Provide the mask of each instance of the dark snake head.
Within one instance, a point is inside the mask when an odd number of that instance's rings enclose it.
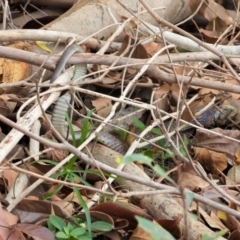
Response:
[[[238,109],[231,105],[222,105],[219,110],[216,110],[214,115],[214,119],[215,125],[221,127],[221,126],[225,126],[229,121],[230,119],[233,120],[235,119],[238,114]]]

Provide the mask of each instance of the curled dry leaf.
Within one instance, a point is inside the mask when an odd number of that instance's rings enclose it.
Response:
[[[215,44],[218,41],[219,37],[219,36],[221,32],[214,30],[215,31],[210,30],[200,29],[199,31],[207,43]],[[221,44],[225,44],[225,45],[229,42],[225,39],[224,39],[219,42],[217,43]]]
[[[7,188],[8,190],[12,188],[16,182],[15,182],[17,177],[19,176],[19,173],[15,171],[10,169],[11,170],[3,170],[5,171],[0,173],[0,177],[8,181],[6,181],[7,185]]]
[[[131,38],[127,35],[125,35],[124,40],[123,38],[122,44],[117,54],[119,56],[125,53],[125,55],[123,56],[127,57],[143,59],[147,59],[149,56],[145,48],[142,44],[137,44],[133,38]],[[127,54],[126,52],[127,50]]]
[[[240,228],[240,224],[238,220],[233,216],[229,214],[225,213],[221,211],[218,211],[218,217],[220,217],[220,218],[223,222],[226,227],[231,231],[232,231],[236,230]]]
[[[207,1],[203,3],[198,13],[204,17],[209,21],[213,21],[218,17],[224,21],[227,25],[229,25],[233,23],[233,19],[232,18],[225,8],[220,5],[212,0],[207,0]],[[202,2],[199,0],[195,1],[192,1],[196,3],[197,2]]]
[[[239,142],[234,141],[220,136],[215,134],[212,132],[207,132],[203,130],[199,129],[197,129],[195,138],[190,142],[195,146],[206,148],[210,150],[222,153],[226,153],[228,157],[232,159],[233,160],[235,159],[235,155],[239,148]],[[237,130],[227,130],[219,128],[214,128],[213,131],[220,134],[224,136],[227,136],[236,139],[240,139],[240,132]]]
[[[97,114],[104,118],[108,116],[112,108],[112,104],[111,100],[107,98],[100,97],[96,99],[91,101],[92,105],[96,108],[97,112]]]
[[[228,171],[227,176],[234,184],[239,184],[240,182],[240,165],[235,165]],[[231,185],[231,182],[230,183]]]
[[[161,43],[151,42],[144,46],[148,54],[152,56],[156,53],[165,46],[163,45],[165,44]],[[164,53],[163,51],[160,55],[166,54],[165,50]]]
[[[119,219],[124,220],[126,220],[128,223],[126,227],[126,229],[131,230],[135,229],[137,225],[137,222],[135,218],[135,215],[141,216],[146,218],[150,220],[152,220],[152,217],[146,213],[145,212],[144,210],[133,205],[128,203],[122,203],[121,205],[117,203],[111,202],[106,202],[95,206],[91,208],[91,211],[98,211],[107,214],[113,218],[115,224]]]
[[[53,203],[49,201],[33,200],[24,199],[17,205],[15,209],[19,217],[21,222],[28,223],[34,223],[39,222],[39,221],[44,219],[53,213],[58,216],[62,218],[70,218],[71,216],[65,209],[60,207]]]
[[[65,151],[60,149],[52,149],[51,151],[43,152],[45,153],[41,154],[41,158],[50,159],[52,159],[54,161],[59,162],[63,159],[65,158]],[[53,139],[55,140],[53,136],[49,130],[44,136],[45,138],[49,139]],[[48,147],[48,146],[43,146],[44,150],[49,148]]]
[[[33,239],[37,240],[46,239],[51,240],[55,240],[54,234],[47,228],[43,226],[40,226],[35,224],[19,223],[14,226],[14,231],[18,230],[26,234]],[[20,238],[15,238],[18,239]]]
[[[130,240],[150,240],[152,239],[150,235],[145,231],[141,228],[137,226],[134,230],[130,238]]]
[[[17,82],[22,80],[28,77],[30,73],[30,65],[24,62],[21,62],[9,59],[1,58],[0,59],[0,73],[2,76],[2,82],[4,83],[8,83]],[[25,44],[18,43],[10,46],[9,47],[20,49],[23,50],[28,50],[28,47],[30,47]]]
[[[193,191],[200,188],[201,189],[203,189],[209,186],[209,183],[204,180],[201,178],[195,175],[190,174],[185,172],[183,172],[179,177],[177,183],[182,186],[182,187],[187,188]]]
[[[162,219],[155,221],[160,225],[166,230],[172,234],[176,239],[178,239],[183,236],[182,229],[180,227],[180,222],[182,218],[179,216],[171,220],[167,219]]]
[[[191,205],[191,207],[189,209],[191,212],[200,214],[200,215],[207,223],[212,229],[219,230],[226,230],[226,228],[219,218],[212,212],[209,215],[206,210],[205,210],[200,206],[195,203],[197,202],[193,202]]]
[[[240,239],[240,230],[236,229],[238,230],[233,231],[228,239],[231,240],[236,240]]]
[[[219,170],[221,172],[225,169],[227,168],[228,164],[227,157],[225,153],[221,153],[209,150],[205,148],[196,148],[198,147],[194,148],[195,154],[195,155],[194,159],[201,163],[201,165],[211,173],[214,174],[219,174]]]

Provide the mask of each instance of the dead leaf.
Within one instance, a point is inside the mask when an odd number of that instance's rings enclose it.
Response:
[[[181,217],[180,216],[176,217],[177,218],[171,220],[167,219],[162,219],[155,221],[160,225],[166,230],[172,234],[176,239],[179,239],[182,235],[182,233],[183,235],[182,230],[180,225]]]
[[[13,226],[14,231],[16,231],[17,230],[22,232],[33,238],[33,239],[42,240],[48,239],[49,240],[55,240],[55,237],[53,233],[47,228],[46,227],[33,224],[20,223]],[[16,239],[18,239],[17,237]]]
[[[158,52],[158,51],[164,47],[164,44],[162,43],[151,42],[149,43],[144,46],[149,55],[153,56],[154,54]],[[163,55],[167,53],[164,51],[160,54]]]
[[[235,165],[228,171],[227,176],[227,177],[233,181],[233,183],[238,184],[240,183],[240,165]]]
[[[235,155],[239,148],[239,143],[225,138],[210,132],[207,132],[203,130],[199,129],[197,129],[195,138],[191,141],[192,144],[199,147],[206,148],[210,150],[218,152],[227,154],[227,155],[231,160],[235,159]],[[237,130],[227,130],[219,128],[212,129],[212,132],[213,131],[223,135],[236,139],[240,139],[240,132]]]
[[[240,230],[236,229],[238,230],[233,231],[228,239],[229,240],[236,240],[240,239]]]
[[[152,237],[149,235],[151,234],[149,234],[141,228],[137,226],[134,230],[130,238],[130,240],[152,240]]]
[[[28,63],[16,61],[15,60],[7,59],[0,58],[0,74],[2,74],[2,81],[3,83],[7,83],[18,82],[28,77],[30,73],[30,66]],[[17,49],[28,50],[29,45],[27,46],[26,44],[22,43],[18,43],[8,46]]]
[[[201,165],[211,173],[214,174],[218,175],[220,170],[220,172],[221,172],[227,168],[228,164],[226,154],[212,151],[205,148],[194,148],[195,154],[194,160],[195,159],[202,164]]]
[[[97,114],[104,118],[108,116],[111,111],[112,107],[112,103],[110,99],[101,97],[100,97],[96,99],[91,101],[92,105],[96,108],[97,112]]]
[[[187,188],[193,191],[197,189],[203,189],[209,186],[209,183],[204,180],[201,178],[195,175],[190,174],[185,172],[182,172],[179,177],[177,183],[181,186],[185,188]]]
[[[66,152],[64,150],[58,149],[53,149],[50,151],[45,152],[39,157],[47,159],[52,159],[54,161],[59,162],[65,158],[65,156]],[[56,141],[56,140],[53,136],[51,132],[52,131],[47,131],[43,137],[48,138],[46,139],[51,139]],[[48,149],[48,146],[45,146],[44,144],[43,149]]]
[[[95,206],[90,209],[92,211],[97,211],[102,212],[110,216],[111,216],[115,223],[115,225],[117,220],[121,219],[121,221],[126,220],[129,224],[125,227],[126,229],[127,230],[133,230],[137,227],[137,222],[135,218],[135,215],[141,216],[146,218],[150,220],[153,218],[146,213],[145,214],[144,210],[133,205],[128,203],[122,203],[121,205],[117,203],[113,202],[104,202],[106,203],[99,204]]]
[[[227,25],[229,25],[233,23],[233,20],[229,14],[224,7],[223,7],[217,3],[212,0],[207,0],[207,1],[203,3],[198,13],[204,17],[210,22],[214,20],[218,17],[224,21]]]
[[[128,35],[125,35],[124,39],[122,40],[122,44],[117,54],[119,56],[125,52],[128,49],[127,53],[124,54],[124,57],[128,57],[130,56],[132,58],[145,59],[149,58],[148,54],[146,50],[142,44],[136,43],[134,39],[129,37]]]
[[[52,211],[54,211],[54,214],[62,218],[68,218],[72,216],[66,211],[53,203],[49,201],[36,200],[32,200],[24,199],[17,205],[15,209],[17,212],[21,222],[27,223],[31,223],[32,224],[44,219],[48,218],[51,213],[52,215]]]

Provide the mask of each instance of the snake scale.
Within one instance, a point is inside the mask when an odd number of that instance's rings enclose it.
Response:
[[[207,128],[211,128],[215,126],[221,126],[225,125],[229,117],[234,118],[237,114],[236,108],[230,105],[223,105],[218,109],[212,107],[196,118],[197,121],[202,125]],[[67,137],[67,130],[65,124],[65,114],[67,111],[70,103],[71,97],[69,93],[66,93],[57,100],[55,107],[53,112],[52,123],[56,130],[65,138]],[[67,62],[72,55],[77,52],[83,53],[84,51],[81,47],[75,44],[73,44],[66,48],[59,60],[56,67],[51,79],[50,82],[53,83],[63,70]],[[127,150],[127,146],[119,138],[111,134],[110,131],[105,131],[99,135],[98,138],[103,144],[120,153],[124,154]],[[86,64],[75,65],[75,72],[72,81],[74,81],[79,78],[85,75],[87,71],[87,67]],[[81,132],[79,131],[75,133],[75,138],[78,139],[81,137]],[[200,111],[204,107],[198,107],[196,112]],[[69,136],[69,140],[71,140],[71,136]],[[190,127],[188,127],[183,129],[185,130]]]

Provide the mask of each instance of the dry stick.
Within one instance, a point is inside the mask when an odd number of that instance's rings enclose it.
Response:
[[[89,90],[81,88],[75,87],[74,86],[74,90],[85,94],[90,95],[97,97],[110,98],[112,101],[119,102],[133,106],[143,109],[150,110],[156,110],[156,106],[151,105],[149,104],[136,101],[128,100],[123,100],[125,99],[120,100],[119,98],[99,93]],[[50,89],[42,93],[40,93],[40,96],[44,96],[53,92],[58,91],[68,90],[70,87],[68,86],[64,86],[66,87],[61,87],[54,89]],[[164,136],[159,136],[157,137],[152,139],[147,142],[139,143],[138,148],[141,148],[149,144],[149,142],[155,142],[159,140],[164,138]],[[157,109],[163,114],[168,116],[161,119],[166,120],[170,117],[176,119],[176,113],[172,113],[170,114],[160,109]],[[224,134],[216,133],[214,131],[214,134],[233,141],[240,142],[240,140],[235,139],[228,136],[222,135]],[[147,127],[146,131],[150,131],[151,130],[147,128],[152,128],[156,126],[158,125],[156,124],[161,124],[161,122],[157,121],[155,121],[152,125]],[[181,119],[181,122],[187,124],[196,128],[202,129],[204,129],[200,127],[188,122]],[[25,102],[27,103],[23,103],[27,105],[31,102],[35,100],[36,96],[35,96]],[[211,130],[205,129],[204,130],[208,132],[212,132]],[[168,134],[171,136],[175,133],[173,132],[172,132]]]
[[[46,61],[46,56],[28,52],[22,50],[14,49],[8,47],[4,47],[0,46],[0,55],[7,58],[14,59],[27,62],[36,65],[40,65],[45,59]],[[240,93],[240,86],[236,85],[219,82],[205,80],[198,78],[193,77],[191,80],[191,85],[196,86],[205,87],[213,89],[221,90],[234,93]],[[75,60],[70,62],[73,64],[81,63],[98,64],[102,64],[111,65],[113,61],[117,60],[117,56],[105,56],[93,54],[79,54],[80,58],[70,58]],[[174,75],[166,73],[160,70],[155,66],[151,65],[146,72],[148,74],[156,79],[164,81],[168,83],[176,83],[176,79]],[[146,64],[146,60],[122,58],[118,60],[118,65],[122,65],[129,61],[129,65],[134,64],[133,68],[139,70],[141,69],[141,65]],[[49,69],[53,69],[58,58],[51,57],[49,61],[47,61],[45,66]],[[181,76],[180,81],[182,81],[186,84],[188,84],[190,77],[185,76]],[[1,87],[6,87],[6,84],[1,84]],[[135,65],[140,63],[140,66]],[[54,62],[50,61],[54,59]]]
[[[74,155],[83,160],[87,164],[93,166],[97,163],[102,170],[113,174],[147,186],[161,190],[170,190],[175,191],[175,193],[179,194],[179,190],[172,187],[168,186],[141,178],[136,176],[130,175],[102,163],[98,161],[90,159],[87,155],[81,152],[66,141],[64,144],[55,143],[47,140],[32,133],[27,130],[22,128],[15,123],[4,117],[4,116],[0,115],[0,121],[1,121],[23,133],[23,134],[33,138],[38,141],[45,145],[47,145],[54,148],[67,150],[73,154],[70,155],[56,166],[53,168],[43,176],[41,176],[45,179],[57,171],[71,159]],[[223,211],[236,217],[240,218],[240,213],[235,210],[211,200],[201,196],[188,190],[185,190],[185,193],[189,193],[192,194],[195,200],[214,208],[214,209],[218,209]],[[21,195],[25,196],[38,186],[44,181],[42,179],[38,179],[31,187],[31,189],[26,189]],[[18,199],[14,199],[7,209],[10,211],[21,201],[21,196],[18,196]]]
[[[240,78],[229,63],[224,54],[216,50],[214,47],[210,46],[207,44],[198,39],[187,32],[174,25],[167,21],[162,18],[156,14],[146,2],[145,0],[140,0],[141,3],[156,20],[159,24],[163,24],[167,26],[177,32],[191,39],[201,46],[213,53],[217,55],[222,60],[233,75],[234,77],[235,75],[236,79],[240,80]]]
[[[83,160],[87,164],[93,166],[97,163],[102,170],[130,180],[154,188],[162,190],[162,189],[171,190],[179,193],[178,190],[168,186],[143,179],[136,176],[133,176],[117,170],[106,165],[98,161],[94,161],[85,154],[78,151],[77,149],[67,142],[65,144],[60,144],[49,141],[34,134],[20,127],[15,123],[4,117],[4,116],[0,115],[0,120],[10,126],[20,131],[24,134],[35,139],[43,144],[48,145],[54,148],[60,149],[64,149],[73,153],[43,176],[48,177],[54,173],[71,159],[74,155],[78,157]],[[184,192],[193,194],[195,200],[199,201],[212,207],[216,209],[219,209],[236,217],[240,217],[240,213],[234,210],[213,201],[205,198],[197,194],[190,192],[192,191],[185,190]],[[43,182],[43,180],[39,179],[31,186],[32,187],[25,190],[21,195],[25,196]],[[13,200],[8,209],[10,211],[22,200],[21,196],[18,196],[18,199]]]
[[[140,0],[140,1],[143,5],[156,20],[160,23],[162,23],[166,25],[176,31],[186,36],[187,36],[193,40],[195,40],[197,43],[210,51],[211,51],[223,59],[224,62],[231,72],[235,77],[237,75],[237,79],[239,79],[239,77],[233,69],[232,68],[223,54],[217,51],[213,48],[194,37],[192,39],[192,35],[182,30],[170,23],[158,16],[150,7],[145,1],[146,0]],[[209,183],[220,193],[235,203],[235,204],[240,205],[240,202],[236,201],[236,200],[226,193],[208,178],[207,178],[205,174],[202,174],[202,177]],[[176,150],[178,151],[179,150],[175,148],[175,150]]]

